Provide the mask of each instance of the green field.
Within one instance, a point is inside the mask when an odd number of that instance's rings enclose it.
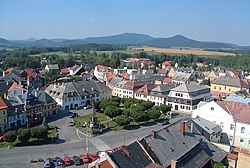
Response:
[[[69,57],[67,56],[71,53],[66,53],[62,52],[58,51],[60,52],[51,52],[43,53],[32,55],[33,56],[37,56],[46,55],[44,56],[53,55],[57,55],[63,57]],[[74,55],[80,56],[80,54],[76,52],[71,54],[73,55],[76,56]]]

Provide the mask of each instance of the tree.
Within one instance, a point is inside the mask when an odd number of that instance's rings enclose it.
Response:
[[[140,111],[131,111],[130,116],[135,120],[133,121],[140,122],[144,121],[147,116],[148,115],[144,112]]]
[[[154,119],[154,120],[158,119],[161,115],[161,112],[157,109],[155,108],[151,110],[147,113],[150,119]]]
[[[160,105],[159,108],[161,112],[165,114],[170,111],[171,111],[171,106],[167,105]]]
[[[146,110],[148,110],[152,108],[155,104],[154,102],[146,101],[144,103],[143,101],[140,105],[144,107],[145,107]]]
[[[211,164],[212,168],[224,168],[224,166],[221,162],[217,162],[219,163],[212,161],[214,160],[211,160]]]
[[[127,126],[130,122],[130,118],[129,120],[128,116],[124,115],[120,116],[117,116],[115,120],[116,123],[121,126]]]
[[[120,109],[117,107],[113,106],[109,106],[105,108],[104,113],[107,115],[112,118],[118,116],[122,114]]]
[[[31,136],[32,138],[43,139],[47,139],[48,137],[48,131],[47,127],[43,126],[45,127],[35,127],[31,128]]]
[[[22,129],[22,128],[18,130],[18,140],[22,142],[28,142],[30,139],[31,135],[31,131],[28,129]]]
[[[4,136],[4,140],[7,142],[11,143],[11,144],[16,141],[17,137],[16,131],[10,131],[6,133],[2,136]]]

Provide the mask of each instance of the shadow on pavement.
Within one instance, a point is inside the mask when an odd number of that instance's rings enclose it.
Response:
[[[48,123],[61,119],[65,117],[67,117],[71,115],[73,113],[69,111],[59,111],[57,115],[53,116],[47,118]]]

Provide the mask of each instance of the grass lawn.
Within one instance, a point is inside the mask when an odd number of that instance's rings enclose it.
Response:
[[[123,126],[119,126],[115,121],[110,121],[105,123],[104,122],[105,127],[112,131],[119,131],[123,129]]]
[[[67,58],[69,54],[70,53],[66,53],[58,51],[59,52],[51,52],[36,54],[32,56],[36,56],[47,55],[45,56],[50,55],[56,55]],[[72,53],[74,56],[76,55],[79,56],[81,55],[78,53]]]
[[[81,117],[76,117],[73,119],[75,124],[75,128],[76,126],[77,128],[83,125],[85,124],[83,123],[90,121],[90,119],[92,116],[92,114],[87,114],[89,115],[79,116]],[[99,122],[102,122],[108,120],[107,116],[103,113],[100,113],[96,112],[96,115]]]

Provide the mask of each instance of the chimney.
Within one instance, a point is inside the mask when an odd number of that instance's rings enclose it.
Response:
[[[122,150],[126,156],[130,156],[130,155],[129,151],[124,147],[126,146],[122,147]]]
[[[39,89],[38,87],[35,91],[35,97],[38,98],[39,96]]]
[[[156,138],[156,131],[152,130],[151,135],[153,138]]]
[[[22,94],[24,94],[26,92],[25,89],[22,89]]]
[[[183,121],[181,121],[180,126],[180,131],[182,134],[183,136],[185,133],[185,122]]]
[[[194,125],[193,120],[191,123],[190,129],[191,133],[193,133]]]
[[[172,160],[171,161],[171,168],[176,168],[176,162],[178,161]]]
[[[8,100],[10,100],[10,96],[8,94],[6,98]]]
[[[4,78],[6,74],[4,70],[3,72],[3,76]]]
[[[56,87],[56,83],[52,84],[54,85],[54,90]]]

